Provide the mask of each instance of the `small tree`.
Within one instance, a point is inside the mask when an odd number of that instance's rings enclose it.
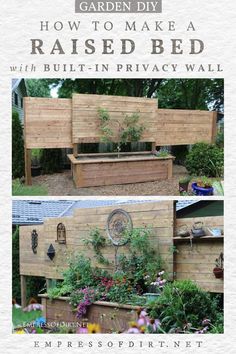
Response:
[[[14,111],[12,113],[12,172],[13,178],[21,178],[24,174],[24,148],[23,131],[19,117],[19,116],[18,112]]]
[[[141,124],[139,124],[139,113],[134,113],[130,115],[125,115],[123,121],[116,120],[112,121],[118,126],[117,133],[114,132],[109,112],[106,109],[100,108],[98,110],[98,115],[100,122],[100,130],[102,134],[101,141],[105,143],[110,143],[113,139],[117,141],[117,147],[118,157],[121,150],[121,145],[125,145],[129,142],[138,142],[141,138],[145,129],[145,127]]]

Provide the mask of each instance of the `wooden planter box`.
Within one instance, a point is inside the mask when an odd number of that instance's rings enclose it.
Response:
[[[138,317],[137,311],[139,307],[138,306],[124,305],[116,303],[107,302],[103,301],[97,301],[89,307],[86,316],[88,323],[100,323],[102,333],[107,333],[122,332],[126,331],[129,327],[129,321],[136,321]],[[83,320],[78,320],[75,312],[73,312],[67,297],[61,297],[55,300],[51,300],[47,297],[47,293],[42,295],[38,295],[42,298],[42,304],[44,309],[43,314],[46,319],[47,323],[54,322],[59,322],[74,323],[83,322]]]
[[[172,177],[172,169],[174,157],[170,155],[166,157],[157,157],[147,152],[139,153],[120,153],[120,157],[118,159],[117,154],[112,153],[108,154],[88,154],[90,155],[80,154],[77,158],[73,155],[67,155],[71,162],[73,180],[76,187],[85,187],[98,186],[144,182],[168,179]]]

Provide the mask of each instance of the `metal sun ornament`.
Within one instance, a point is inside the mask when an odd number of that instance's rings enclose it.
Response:
[[[130,231],[132,231],[133,227],[132,219],[131,218],[129,214],[125,211],[121,209],[114,209],[109,215],[107,221],[107,230],[108,236],[114,246],[121,246],[125,245],[128,241],[128,240],[125,236],[125,232]]]

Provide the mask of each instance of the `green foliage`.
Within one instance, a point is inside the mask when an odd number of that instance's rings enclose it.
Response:
[[[44,149],[42,153],[40,161],[42,168],[44,174],[50,174],[60,172],[62,168],[62,153],[61,149]]]
[[[23,312],[21,308],[13,308],[12,311],[12,319],[14,327],[22,327],[26,325],[24,324],[28,324],[36,320],[37,318],[42,317],[42,312],[37,310],[35,311],[27,312]]]
[[[16,303],[20,303],[21,299],[20,279],[19,266],[19,228],[17,227],[12,236],[12,297],[18,302]]]
[[[220,148],[224,148],[224,131],[222,130],[220,131],[218,131],[216,138],[216,145]]]
[[[158,105],[160,108],[177,109],[193,109],[208,110],[210,106],[212,110],[222,111],[224,104],[224,83],[223,79],[167,79],[162,81],[157,93],[158,101]]]
[[[31,157],[32,165],[37,166],[40,164],[40,160],[42,155],[43,150],[41,149],[32,149],[31,153]]]
[[[223,79],[132,79],[128,78],[126,79],[77,79],[73,80],[69,79],[50,79],[46,81],[54,87],[59,86],[59,97],[66,98],[71,97],[73,92],[91,94],[99,94],[141,97],[158,97],[158,105],[160,108],[185,109],[207,109],[210,107],[214,110],[222,111],[224,104],[224,84]]]
[[[95,255],[96,258],[100,264],[109,265],[109,261],[104,257],[102,253],[102,249],[107,246],[107,243],[105,237],[101,235],[100,230],[97,228],[91,230],[89,239],[85,239],[84,242],[87,245],[92,245]]]
[[[121,129],[120,138],[120,140],[122,144],[126,144],[129,142],[136,142],[140,140],[145,129],[144,126],[139,124],[139,115],[138,113],[134,113],[130,115],[126,115],[124,119],[123,126]]]
[[[136,142],[140,140],[145,129],[143,125],[138,124],[139,120],[139,113],[134,113],[130,115],[125,116],[122,123],[117,120],[115,122],[118,126],[118,136],[115,137],[115,133],[110,125],[111,124],[111,120],[109,112],[106,109],[100,108],[98,110],[98,115],[100,122],[100,130],[102,134],[101,142],[108,143],[112,143],[112,138],[118,140],[117,147],[118,155],[121,150],[121,145],[125,145],[129,142]]]
[[[203,188],[210,188],[212,187],[212,183],[211,179],[207,178],[209,177],[203,176],[202,177],[197,179],[197,186]]]
[[[200,176],[204,175],[208,177],[218,177],[222,176],[223,172],[224,160],[224,154],[223,150],[215,145],[211,144],[203,143],[199,143],[194,145],[192,149],[189,153],[186,158],[186,167],[190,174],[194,175],[198,175]]]
[[[12,185],[12,192],[13,196],[44,196],[48,194],[47,189],[45,186],[26,186],[21,183],[19,179],[15,179],[17,180],[13,180]]]
[[[144,278],[148,274],[151,279],[154,279],[157,274],[164,266],[163,261],[158,251],[157,247],[154,248],[150,241],[151,233],[151,229],[146,228],[142,229],[134,229],[125,233],[125,237],[127,238],[128,242],[127,246],[129,250],[129,255],[120,254],[118,258],[119,267],[127,276],[141,292],[145,289]]]
[[[162,150],[163,151],[158,151],[155,155],[156,157],[161,158],[168,157],[169,155],[168,151]]]
[[[21,293],[20,284],[19,261],[19,228],[17,227],[12,236],[12,298],[14,298],[15,299],[17,303],[21,303]],[[42,291],[42,290],[45,286],[45,281],[43,278],[33,277],[28,277],[27,276],[26,281],[27,286],[26,287],[27,291],[26,296],[28,301],[31,297],[37,298],[38,293]]]
[[[50,89],[49,85],[48,80],[42,79],[26,79],[25,81],[26,83],[28,94],[31,97],[50,97]]]
[[[191,281],[189,280],[184,280],[182,281],[175,281],[166,285],[160,295],[156,300],[149,304],[149,310],[148,310],[150,317],[160,319],[163,330],[167,332],[171,332],[177,329],[184,331],[187,324],[191,324],[191,329],[198,329],[204,319],[210,319],[213,324],[218,318],[218,314],[220,310],[218,306],[218,298],[204,291]]]
[[[188,183],[191,181],[192,177],[190,176],[185,176],[187,177],[183,177],[183,178],[179,180],[179,183],[183,184]]]
[[[24,160],[24,148],[23,131],[19,117],[18,113],[14,110],[12,113],[12,174],[13,178],[20,178],[25,175],[24,174],[24,167],[25,169]]]
[[[86,258],[84,255],[78,254],[71,257],[68,263],[68,267],[63,273],[63,281],[57,283],[57,286],[49,289],[48,294],[50,298],[55,298],[61,296],[67,296],[71,294],[75,290],[96,285],[96,280],[99,275],[103,274],[103,271],[92,267],[90,259]]]

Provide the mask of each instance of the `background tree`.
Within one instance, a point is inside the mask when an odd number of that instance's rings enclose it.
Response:
[[[26,83],[28,94],[30,97],[50,97],[50,87],[48,81],[49,80],[41,79],[25,79]]]
[[[12,113],[12,174],[13,178],[20,178],[25,175],[24,174],[24,167],[25,169],[24,160],[24,148],[23,131],[19,117],[19,116],[18,112],[14,111]]]
[[[74,79],[49,79],[46,83],[52,87],[58,87],[58,95],[62,98],[71,98],[73,93],[101,94],[126,96],[155,98],[157,96],[159,103],[159,107],[163,108],[182,109],[208,109],[212,110],[223,111],[224,105],[224,84],[223,79]]]

